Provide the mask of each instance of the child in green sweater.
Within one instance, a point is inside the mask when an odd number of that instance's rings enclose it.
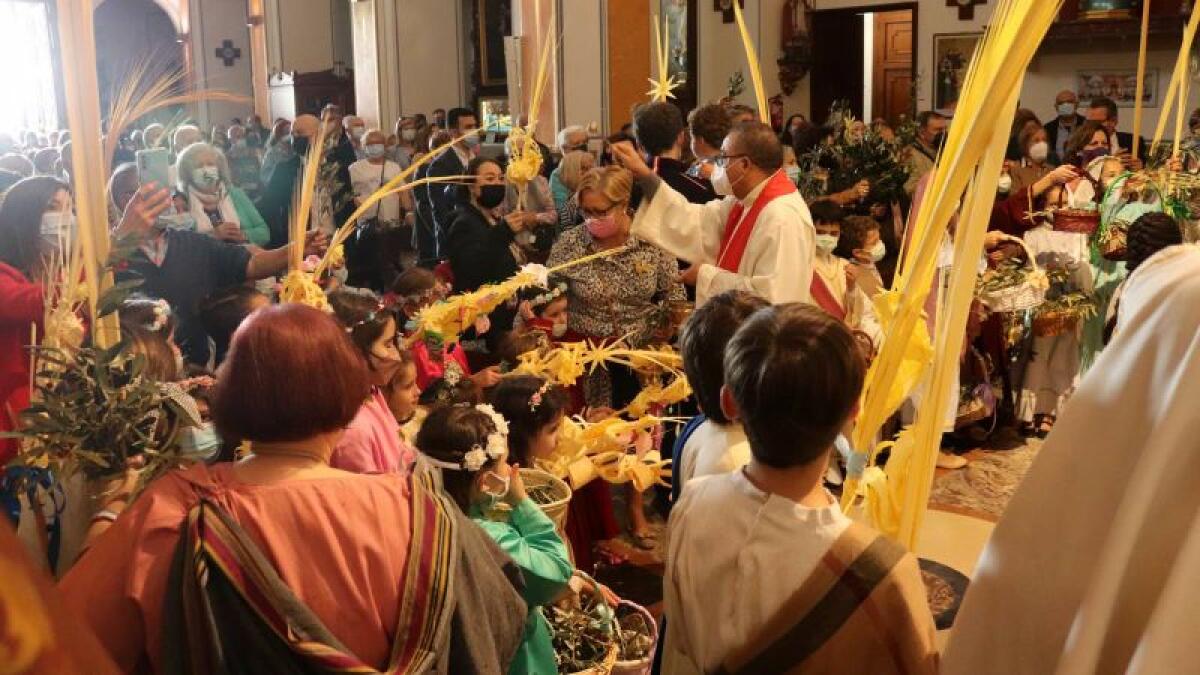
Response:
[[[508,423],[489,405],[473,406],[449,406],[435,409],[424,422],[416,440],[426,462],[441,469],[444,490],[462,510],[484,529],[521,570],[525,583],[523,597],[529,607],[524,639],[508,670],[511,675],[557,673],[550,628],[540,608],[557,599],[567,588],[573,572],[566,548],[553,523],[526,494],[517,466],[508,464]]]

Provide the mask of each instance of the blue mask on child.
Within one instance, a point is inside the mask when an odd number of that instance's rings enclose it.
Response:
[[[218,454],[222,442],[212,422],[205,422],[199,427],[189,427],[182,430],[179,439],[180,452],[204,461],[210,460]]]

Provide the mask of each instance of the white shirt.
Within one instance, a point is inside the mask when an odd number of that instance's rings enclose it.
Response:
[[[731,196],[701,205],[693,204],[665,183],[660,182],[652,200],[643,201],[632,223],[632,233],[664,249],[676,257],[700,266],[696,287],[698,306],[724,291],[738,289],[752,292],[775,304],[809,301],[815,246],[815,232],[807,205],[798,192],[779,197],[771,201],[760,213],[736,273],[716,266],[728,216],[739,200]],[[766,185],[765,180],[742,201],[747,215],[754,200]]]
[[[748,464],[751,458],[749,443],[741,424],[735,421],[723,426],[708,418],[691,433],[682,450],[678,469],[673,478],[679,482],[682,489],[692,478],[733,472]]]
[[[766,494],[754,486],[741,471],[695,479],[685,489],[670,518],[665,593],[667,624],[663,672],[675,675],[711,672],[735,649],[750,641],[810,576],[825,553],[851,524],[830,495],[826,508],[808,508],[783,497]]]
[[[381,165],[373,164],[368,160],[364,159],[356,162],[350,166],[349,170],[352,187],[355,194],[360,200],[365,199],[380,188],[383,184],[395,177],[401,170],[398,164],[387,160]],[[385,198],[379,202],[378,218],[381,222],[392,223],[399,221],[401,212],[400,195],[396,194]],[[363,217],[367,218],[375,217],[375,209],[369,209]]]

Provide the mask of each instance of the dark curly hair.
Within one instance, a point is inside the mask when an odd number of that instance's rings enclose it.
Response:
[[[1182,231],[1177,222],[1167,214],[1159,212],[1143,214],[1131,224],[1127,234],[1127,246],[1126,269],[1131,272],[1135,270],[1149,258],[1162,249],[1183,243]]]

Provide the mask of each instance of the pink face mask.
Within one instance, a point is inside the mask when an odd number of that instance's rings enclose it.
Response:
[[[614,216],[608,216],[603,218],[592,218],[585,221],[585,226],[594,239],[606,239],[615,235],[618,231],[618,225]]]

